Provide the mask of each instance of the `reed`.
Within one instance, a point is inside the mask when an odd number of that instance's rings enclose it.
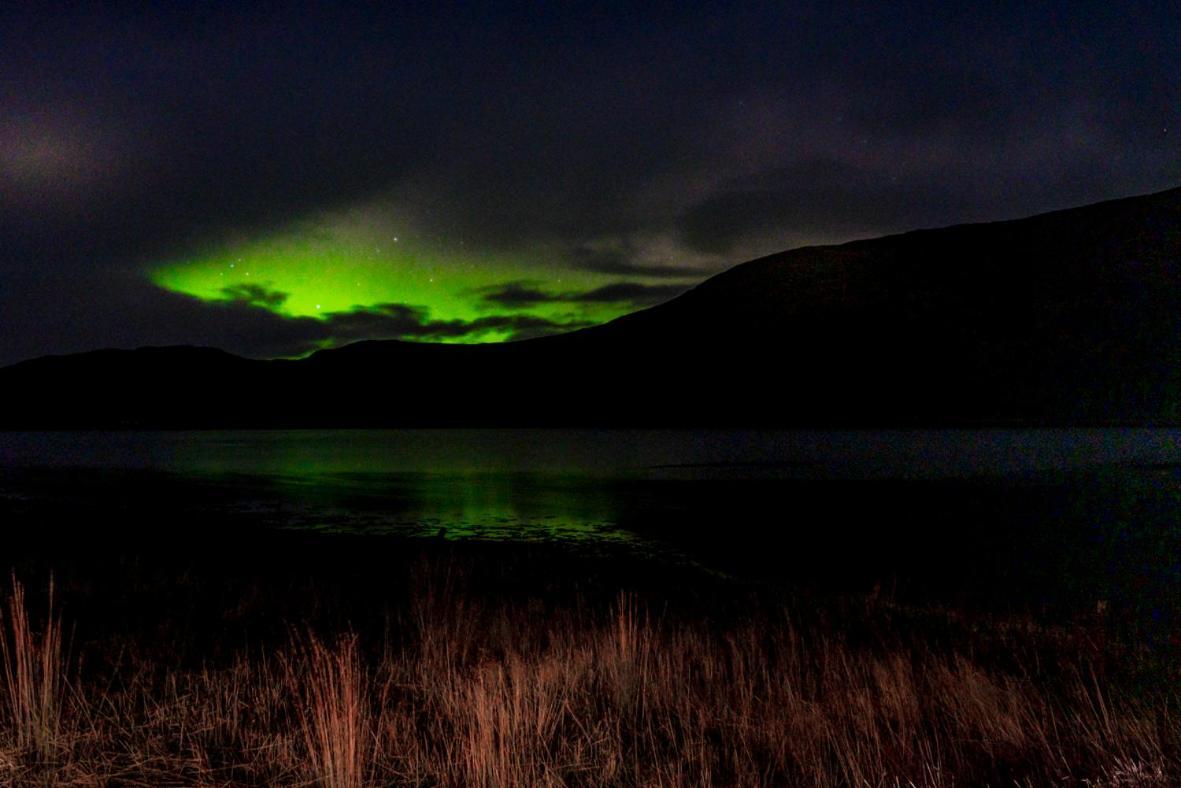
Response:
[[[371,750],[369,680],[358,653],[356,636],[352,634],[340,637],[334,647],[326,645],[310,632],[305,638],[293,637],[291,649],[282,659],[287,688],[295,702],[296,727],[302,736],[308,779],[327,788],[356,788],[364,784]]]
[[[12,744],[18,752],[30,752],[41,761],[52,761],[58,744],[64,676],[62,648],[61,622],[54,608],[53,579],[49,581],[48,609],[41,631],[35,630],[26,606],[23,586],[13,574],[8,602],[0,610],[0,674],[3,680],[5,721]]]
[[[1010,785],[1166,786],[1181,780],[1181,731],[1176,684],[1135,691],[1105,678],[1102,659],[1066,642],[1053,665],[987,657],[1009,641],[1001,632],[979,632],[973,641],[937,646],[889,630],[854,639],[840,621],[804,624],[797,616],[767,611],[724,622],[655,613],[642,599],[625,594],[608,606],[474,598],[448,575],[445,586],[431,587],[429,572],[416,581],[425,584],[379,638],[352,632],[326,638],[301,627],[279,648],[243,649],[228,666],[187,669],[154,662],[141,650],[111,675],[77,683],[63,703],[66,671],[56,615],[37,631],[29,623],[23,589],[16,582],[5,610],[4,716],[0,779],[9,783],[416,785],[721,785],[898,786]]]

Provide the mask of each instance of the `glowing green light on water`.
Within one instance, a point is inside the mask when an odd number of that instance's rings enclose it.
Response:
[[[212,302],[241,300],[289,317],[319,317],[384,304],[399,304],[427,309],[429,321],[472,320],[498,314],[530,315],[566,324],[573,321],[604,322],[634,309],[623,303],[572,303],[568,301],[542,301],[505,306],[485,300],[488,290],[512,281],[529,280],[548,292],[581,292],[607,283],[601,274],[542,266],[543,261],[451,250],[441,251],[394,234],[376,240],[372,232],[305,230],[218,248],[190,258],[166,263],[151,271],[150,277],[157,286]],[[508,332],[490,332],[453,338],[448,341],[485,341],[505,338]]]

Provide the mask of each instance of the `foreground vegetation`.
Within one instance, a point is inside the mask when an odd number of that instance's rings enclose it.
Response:
[[[216,646],[192,645],[210,633],[181,635],[176,622],[196,614],[169,604],[167,615],[134,628],[101,606],[127,604],[127,599],[57,574],[57,601],[45,581],[32,601],[16,576],[5,596],[0,674],[0,783],[427,785],[812,785],[855,786],[1046,785],[1176,785],[1181,778],[1181,727],[1177,677],[1168,660],[1106,636],[1102,622],[1045,627],[1023,618],[967,618],[949,611],[917,610],[875,597],[790,605],[736,595],[724,604],[682,603],[649,591],[536,587],[497,595],[482,585],[488,566],[437,556],[393,569],[382,581],[406,591],[371,617],[325,624],[330,591],[316,590],[292,603],[292,587],[238,590],[232,605],[192,576],[177,577],[161,596],[182,588],[217,609]],[[276,607],[267,593],[291,603],[271,635],[243,623]]]

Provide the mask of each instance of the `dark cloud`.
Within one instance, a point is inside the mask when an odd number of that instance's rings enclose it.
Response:
[[[286,316],[258,304],[256,293],[241,292],[221,300],[207,301],[159,289],[131,277],[107,297],[104,309],[97,313],[79,300],[60,303],[56,309],[0,313],[0,335],[11,339],[6,349],[15,360],[53,353],[76,352],[103,347],[130,347],[186,344],[217,347],[250,357],[269,358],[300,355],[328,345],[335,346],[362,339],[441,340],[487,340],[491,331],[515,341],[579,329],[590,325],[580,318],[550,319],[525,315],[490,315],[468,320],[432,320],[425,308],[396,303],[331,313],[320,318]],[[33,326],[33,330],[14,332],[16,326]]]
[[[637,306],[648,306],[663,302],[675,297],[690,288],[686,285],[649,285],[632,282],[616,282],[586,292],[570,294],[566,300],[585,303],[627,303]]]
[[[552,252],[553,271],[570,266],[616,276],[684,278],[801,242],[972,220],[1002,218],[1174,186],[1181,181],[1181,59],[1176,58],[1181,16],[1165,3],[952,4],[932,1],[699,6],[673,3],[461,9],[451,4],[71,4],[7,3],[0,12],[0,362],[100,342],[146,344],[262,330],[254,348],[272,347],[270,329],[237,314],[273,294],[227,293],[228,304],[196,314],[142,281],[146,267],[359,205],[380,202],[436,245],[479,253]],[[655,255],[642,244],[655,236],[681,242]],[[213,330],[214,314],[230,328]]]
[[[780,233],[786,238],[828,238],[869,234],[939,222],[949,216],[960,215],[973,204],[969,196],[927,182],[901,181],[886,172],[872,170],[831,159],[815,159],[795,163],[762,174],[756,178],[728,182],[680,216],[679,227],[682,239],[693,249],[723,254],[744,238],[757,233]]]
[[[1101,190],[1108,171],[1077,161],[1063,161],[1055,174],[1029,174],[1029,180],[1016,190],[994,188],[981,190],[969,174],[956,172],[963,162],[936,176],[900,178],[888,168],[865,167],[830,158],[797,161],[747,179],[735,179],[719,185],[709,196],[684,211],[678,219],[678,237],[692,250],[724,256],[752,237],[775,238],[773,252],[802,244],[831,242],[964,222],[1010,218],[1087,203]],[[1174,170],[1181,181],[1181,162]]]
[[[424,340],[459,339],[477,339],[490,332],[508,332],[511,341],[568,331],[588,326],[588,322],[575,319],[562,322],[529,315],[492,315],[469,320],[429,320],[427,309],[401,304],[382,304],[370,307],[361,307],[345,312],[330,313],[324,318],[325,332],[335,343],[367,338],[382,338]]]
[[[510,307],[525,307],[548,302],[555,300],[555,296],[539,288],[535,282],[529,281],[516,281],[481,289],[482,299],[491,304]]]
[[[537,286],[536,282],[516,281],[481,290],[483,300],[490,304],[510,308],[528,307],[537,304],[560,303],[599,303],[626,304],[636,307],[651,306],[668,300],[686,291],[689,285],[650,285],[633,282],[615,282],[588,291],[566,292],[551,292]]]
[[[572,250],[569,256],[570,264],[579,269],[612,275],[654,278],[702,278],[710,273],[709,269],[698,266],[678,265],[674,263],[646,263],[636,262],[637,250],[632,247],[624,249],[598,249],[581,246]]]
[[[276,309],[282,306],[289,297],[288,293],[274,290],[260,284],[237,284],[222,288],[221,292],[226,300],[235,301],[249,305]]]

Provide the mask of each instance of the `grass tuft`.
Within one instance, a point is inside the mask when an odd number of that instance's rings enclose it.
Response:
[[[371,751],[369,679],[358,654],[357,637],[352,634],[341,637],[334,646],[326,645],[310,632],[305,639],[294,638],[290,652],[283,660],[287,688],[296,701],[295,714],[306,755],[307,777],[316,784],[331,788],[356,788],[364,784]]]
[[[341,788],[368,785],[723,785],[880,786],[1012,785],[1163,786],[1181,784],[1181,729],[1176,682],[1128,686],[1106,667],[1121,658],[1083,649],[1084,638],[1020,628],[973,629],[954,639],[907,631],[898,609],[886,619],[835,607],[851,620],[763,609],[721,618],[652,608],[639,596],[565,603],[534,597],[497,598],[465,589],[461,570],[450,564],[436,577],[428,569],[415,576],[416,594],[390,614],[386,631],[324,637],[302,625],[278,645],[239,649],[221,663],[187,667],[165,658],[167,644],[122,643],[118,659],[97,660],[94,649],[112,647],[92,640],[91,660],[103,667],[81,672],[65,697],[61,622],[51,603],[44,627],[31,626],[22,585],[16,582],[3,611],[3,730],[0,735],[0,781],[16,784],[303,784]]]
[[[39,632],[34,629],[26,606],[24,588],[14,574],[8,603],[0,608],[0,673],[4,695],[3,711],[12,745],[18,752],[32,752],[40,761],[47,762],[54,758],[59,738],[64,670],[60,619],[55,611],[52,577],[49,584],[48,609],[43,628]]]

